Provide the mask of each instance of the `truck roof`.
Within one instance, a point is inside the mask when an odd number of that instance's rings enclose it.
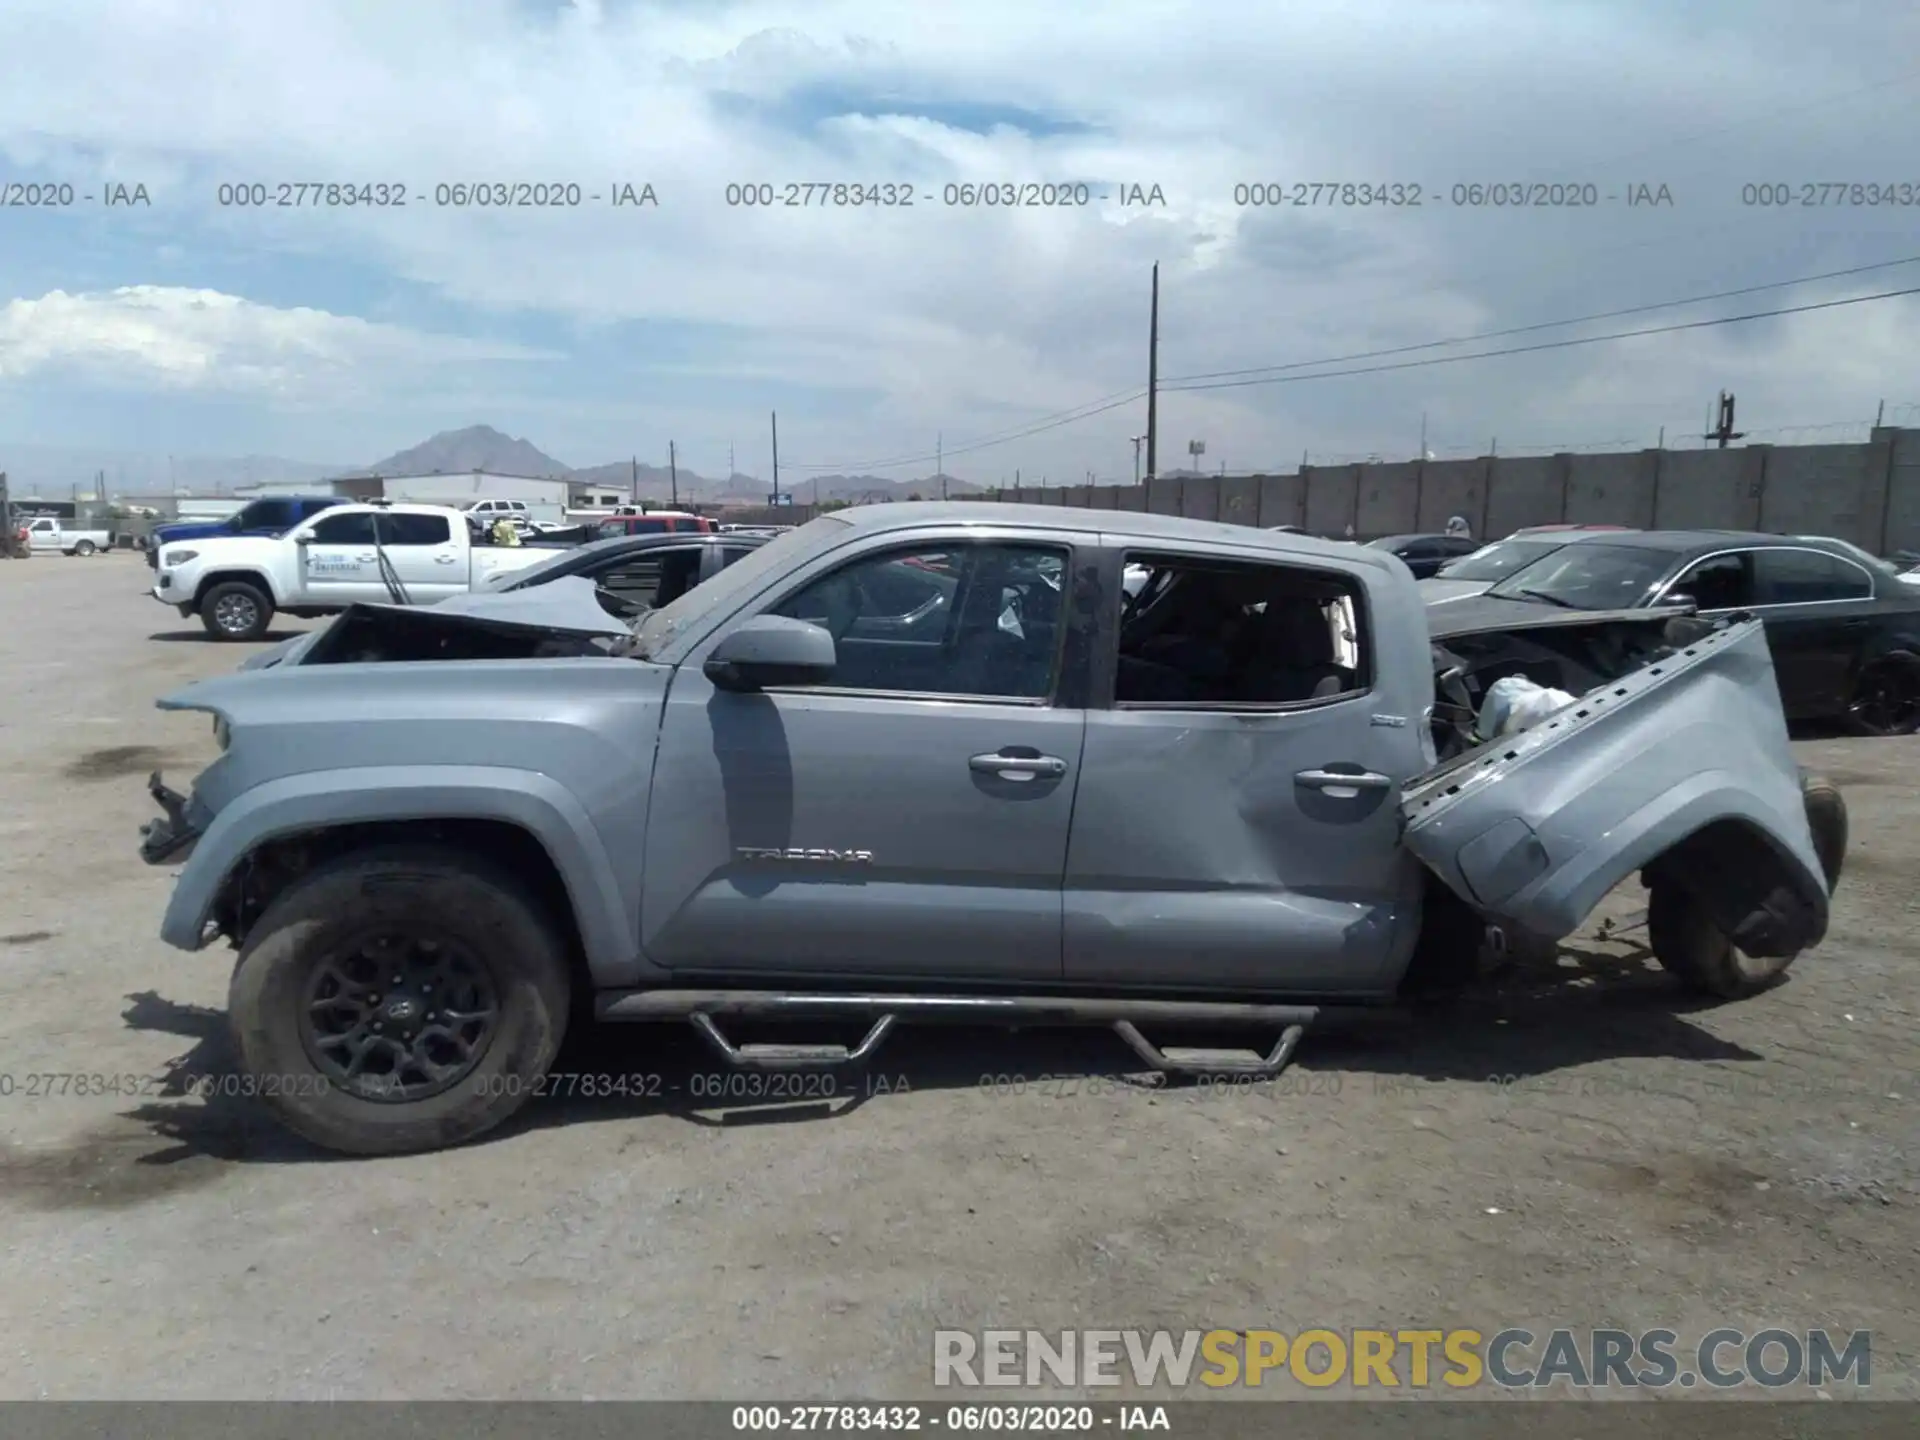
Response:
[[[907,501],[854,506],[824,516],[867,534],[904,530],[930,524],[957,523],[1071,531],[1095,531],[1151,544],[1207,541],[1266,551],[1278,556],[1308,556],[1362,561],[1384,569],[1400,563],[1386,552],[1343,541],[1224,522],[1144,512],[996,502],[954,501],[917,502]]]

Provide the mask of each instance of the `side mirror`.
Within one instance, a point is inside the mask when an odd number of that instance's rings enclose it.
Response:
[[[296,545],[305,546],[312,543],[314,536],[312,531],[302,531],[294,534],[292,538]]]
[[[834,640],[825,629],[807,622],[780,616],[762,616],[749,620],[721,640],[703,666],[704,675],[719,689],[737,693],[750,693],[771,686],[818,684],[830,679],[837,664]]]
[[[1684,606],[1698,610],[1698,603],[1696,597],[1689,591],[1673,591],[1665,595],[1660,602],[1661,606]]]

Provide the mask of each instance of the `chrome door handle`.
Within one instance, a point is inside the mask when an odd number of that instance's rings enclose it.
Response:
[[[1057,777],[1066,774],[1067,765],[1062,758],[1050,756],[1017,756],[995,753],[973,755],[969,761],[970,768],[977,772],[1014,776],[1038,776]]]
[[[378,557],[373,553],[363,553],[355,557],[357,562],[362,563],[374,563]]]
[[[436,554],[434,558],[436,563],[443,564],[451,564],[455,563],[458,557],[452,554]]]
[[[1394,780],[1387,775],[1370,772],[1346,773],[1323,770],[1305,770],[1295,774],[1296,783],[1318,789],[1382,790],[1393,788]]]

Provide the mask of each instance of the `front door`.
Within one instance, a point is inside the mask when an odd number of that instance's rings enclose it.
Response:
[[[1088,718],[1084,781],[1076,801],[1065,893],[1065,975],[1073,982],[1262,992],[1363,991],[1390,986],[1417,935],[1422,876],[1399,846],[1398,791],[1428,763],[1421,736],[1433,686],[1426,638],[1401,623],[1382,637],[1370,618],[1360,569],[1320,556],[1282,563],[1182,550],[1109,558],[1116,580],[1123,564],[1147,567],[1147,582],[1113,609],[1099,645],[1108,660]]]
[[[298,534],[306,538],[298,541],[303,593],[309,603],[321,606],[342,608],[353,603],[390,603],[391,597],[379,574],[371,514],[365,510],[326,514]]]
[[[932,529],[927,539],[870,541],[819,559],[781,592],[757,597],[735,619],[768,612],[817,622],[835,636],[838,666],[830,684],[739,695],[715,689],[700,667],[725,625],[679,666],[666,703],[647,830],[641,921],[644,951],[654,963],[682,969],[1051,980],[1061,974],[1061,890],[1086,714],[1062,703],[1063,584],[1072,558],[1071,544],[984,539]]]

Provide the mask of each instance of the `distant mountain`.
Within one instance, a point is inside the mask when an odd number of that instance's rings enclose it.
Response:
[[[163,453],[55,446],[0,443],[0,472],[7,472],[13,496],[52,499],[95,492],[102,478],[109,494],[166,495],[172,493],[222,493],[257,482],[317,480],[341,473],[344,466],[266,456],[167,455]]]
[[[457,430],[440,432],[422,443],[373,463],[364,473],[390,475],[460,474],[480,470],[501,474],[534,477],[554,477],[570,475],[572,469],[525,440],[506,435],[484,424]]]
[[[767,480],[739,473],[723,479],[680,468],[676,479],[666,467],[620,461],[575,470],[525,440],[481,424],[443,433],[363,467],[269,457],[170,456],[157,453],[0,444],[0,471],[9,472],[14,495],[50,499],[94,491],[99,476],[110,494],[152,497],[170,494],[227,494],[254,483],[315,481],[349,475],[463,474],[478,469],[506,475],[563,478],[624,489],[637,478],[635,499],[651,502],[765,502],[772,488]],[[933,499],[943,494],[941,476],[893,479],[870,475],[782,475],[782,486],[798,503]],[[944,492],[951,498],[981,496],[988,488],[947,475]]]

